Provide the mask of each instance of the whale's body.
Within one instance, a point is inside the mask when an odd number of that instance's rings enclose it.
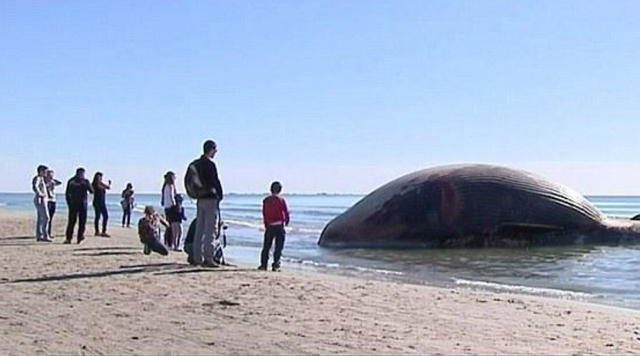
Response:
[[[544,245],[558,245],[595,242],[618,243],[640,240],[640,229],[630,221],[615,221],[607,218],[582,195],[569,188],[524,171],[499,166],[483,165],[453,165],[427,169],[410,174],[395,180],[375,190],[328,224],[322,232],[319,242],[320,246],[335,247],[509,247]]]

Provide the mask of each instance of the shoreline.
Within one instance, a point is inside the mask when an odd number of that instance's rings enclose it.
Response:
[[[185,265],[182,253],[166,257],[142,255],[142,247],[133,231],[112,227],[112,238],[89,237],[81,244],[63,245],[60,236],[52,244],[35,242],[32,236],[33,217],[28,214],[0,210],[0,255],[5,262],[0,282],[0,354],[21,355],[70,354],[362,354],[532,354],[616,354],[640,352],[640,312],[570,300],[455,288],[444,288],[391,281],[365,279],[292,269],[278,273],[257,271],[242,265],[232,268],[206,269]],[[60,232],[65,219],[56,219],[55,232]]]
[[[510,294],[578,302],[619,309],[636,313],[640,313],[640,309],[624,305],[611,300],[599,299],[595,296],[585,292],[568,289],[538,287],[514,284],[508,284],[479,280],[453,279],[448,281],[442,280],[421,279],[406,275],[403,272],[365,267],[354,265],[345,265],[333,266],[325,263],[303,260],[287,261],[287,257],[283,256],[285,267],[290,270],[315,274],[327,275],[365,280],[370,280],[448,289],[461,289],[480,292],[488,292],[502,294]],[[259,258],[259,249],[252,260],[246,251],[238,256],[228,258],[230,262],[246,269],[252,269],[257,266]],[[35,217],[35,212],[22,209],[16,209],[0,206],[0,222],[3,214],[15,214],[23,219]],[[121,224],[111,219],[108,225],[110,229],[118,229],[125,235],[137,240],[136,225],[138,221],[132,221],[131,229],[122,229]],[[176,261],[181,262],[186,262],[186,256],[183,252],[169,251],[173,257],[179,256]],[[90,233],[92,226],[91,219],[92,215],[88,215],[86,238],[96,238]],[[60,212],[56,216],[56,224],[66,224],[66,214]],[[185,225],[183,231],[184,235],[187,229]],[[240,247],[245,250],[249,247]],[[62,233],[65,229],[60,227]]]

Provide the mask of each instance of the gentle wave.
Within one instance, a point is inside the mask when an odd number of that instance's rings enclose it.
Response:
[[[241,220],[229,219],[224,220],[227,224],[255,229],[261,231],[265,231],[264,224],[256,222],[245,221]],[[291,233],[297,233],[314,234],[319,235],[323,230],[319,229],[300,227],[287,227],[286,230]]]
[[[455,284],[476,287],[515,292],[536,295],[543,295],[561,297],[566,297],[583,298],[591,296],[591,295],[587,293],[563,290],[537,287],[530,287],[518,285],[512,285],[481,281],[477,281],[461,279],[454,279]]]
[[[405,274],[402,272],[389,270],[370,268],[363,267],[357,266],[346,265],[342,265],[338,263],[327,263],[308,260],[297,259],[293,258],[286,258],[282,257],[285,262],[299,264],[305,266],[309,266],[319,268],[329,268],[334,269],[349,270],[368,273],[372,273],[386,275],[393,275],[400,276]]]

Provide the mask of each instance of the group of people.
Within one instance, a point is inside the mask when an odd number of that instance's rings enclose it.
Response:
[[[191,224],[183,244],[184,251],[188,254],[187,262],[193,266],[216,267],[223,264],[221,234],[222,226],[219,206],[224,196],[216,165],[214,161],[218,148],[214,141],[208,139],[203,146],[203,155],[189,165],[185,179],[185,187],[190,198],[197,200],[197,214]],[[138,233],[146,254],[153,252],[167,255],[169,249],[179,250],[182,241],[182,223],[186,218],[182,204],[184,199],[177,191],[175,173],[167,172],[164,177],[164,183],[161,190],[161,205],[164,210],[164,216],[157,213],[153,206],[145,206],[144,215],[138,222]],[[106,192],[111,189],[111,181],[104,182],[102,172],[95,173],[93,181],[89,182],[85,177],[85,169],[79,167],[74,175],[67,183],[65,194],[69,215],[65,243],[71,243],[76,224],[78,224],[77,243],[81,243],[85,238],[85,228],[87,217],[88,194],[92,194],[95,214],[94,227],[96,236],[110,237],[107,232],[109,214],[106,203]],[[283,186],[278,182],[273,182],[270,187],[271,195],[263,200],[262,214],[265,227],[265,231],[259,269],[267,270],[270,251],[275,240],[275,246],[273,256],[272,270],[276,271],[280,269],[280,262],[285,240],[285,227],[289,224],[290,218],[286,202],[280,195]],[[62,183],[53,178],[53,171],[42,165],[37,168],[38,173],[32,183],[35,196],[34,202],[37,214],[36,229],[36,241],[52,241],[51,223],[55,210],[55,187]],[[130,182],[121,193],[121,203],[123,211],[122,226],[130,227],[131,216],[134,205],[134,188]],[[161,238],[161,226],[165,226],[164,243]]]
[[[52,242],[52,221],[56,211],[56,197],[54,189],[62,183],[54,178],[54,171],[43,165],[37,166],[37,174],[32,180],[32,189],[35,193],[34,200],[37,215],[36,222],[36,241]]]
[[[93,195],[94,221],[94,231],[96,236],[111,237],[107,232],[109,215],[106,200],[106,192],[111,189],[111,181],[104,182],[102,172],[95,173],[91,183],[85,177],[85,168],[78,168],[75,175],[68,180],[65,192],[65,198],[68,210],[68,221],[65,236],[65,244],[71,243],[76,224],[78,225],[77,236],[77,243],[82,242],[85,238],[89,193]],[[36,240],[44,242],[52,242],[53,236],[51,228],[56,208],[56,199],[55,188],[63,183],[54,178],[54,172],[43,164],[37,167],[37,174],[32,181],[32,188],[35,194],[34,202],[37,214],[36,225]],[[122,194],[124,215],[123,216],[123,225],[129,225],[134,193],[132,185],[128,184]]]

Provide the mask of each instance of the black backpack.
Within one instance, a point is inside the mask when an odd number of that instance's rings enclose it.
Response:
[[[184,185],[188,196],[192,199],[198,199],[207,194],[211,192],[205,189],[200,178],[198,170],[198,163],[200,159],[196,159],[188,165],[184,180]]]

